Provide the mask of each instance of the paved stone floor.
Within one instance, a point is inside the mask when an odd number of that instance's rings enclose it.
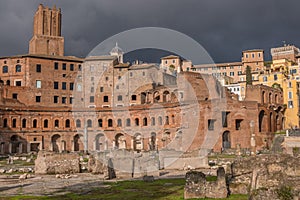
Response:
[[[55,178],[57,177],[54,175],[33,175],[33,177],[20,181],[19,179],[19,175],[0,175],[0,196],[23,195],[32,195],[36,196],[55,195],[64,194],[70,192],[78,193],[82,194],[87,193],[95,187],[106,187],[103,184],[103,175],[96,175],[85,173],[80,174],[76,174],[68,179]]]

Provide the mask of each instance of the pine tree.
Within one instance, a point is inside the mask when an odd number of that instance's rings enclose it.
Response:
[[[246,68],[246,84],[248,85],[252,85],[252,77],[251,68],[252,67],[248,66]]]

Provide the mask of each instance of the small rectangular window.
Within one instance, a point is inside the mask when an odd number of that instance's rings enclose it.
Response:
[[[108,96],[104,96],[103,98],[103,102],[109,102],[109,100]]]
[[[41,70],[41,64],[37,64],[36,67],[36,72],[39,72],[40,74]]]
[[[62,90],[66,90],[66,82],[62,82]]]
[[[70,90],[73,90],[74,86],[74,83],[70,83],[69,86]]]
[[[104,90],[104,88],[102,87],[100,87],[100,92],[103,92]]]
[[[118,101],[122,101],[122,95],[118,95]]]
[[[91,87],[90,92],[93,93],[94,91],[94,87]]]
[[[70,64],[70,71],[74,71],[74,64]]]
[[[59,89],[59,83],[55,81],[54,84],[54,89]]]
[[[18,94],[17,93],[13,93],[12,96],[13,99],[17,99],[18,98]]]
[[[208,130],[214,130],[214,127],[215,119],[209,119],[208,122]]]
[[[41,102],[41,96],[36,96],[36,102],[39,102],[37,103]]]
[[[78,71],[82,71],[82,68],[80,64],[78,66]]]
[[[20,81],[16,81],[15,84],[15,86],[22,86],[22,82]]]
[[[66,100],[67,98],[66,97],[62,97],[62,104],[66,104]]]
[[[54,103],[58,103],[58,99],[59,97],[58,96],[54,96]]]
[[[90,103],[94,103],[94,96],[90,96]]]
[[[73,104],[74,97],[70,97],[69,99],[69,103],[72,104]]]
[[[36,80],[36,88],[41,88],[41,80]]]
[[[62,63],[62,70],[66,70],[66,63]]]
[[[54,69],[57,70],[59,69],[59,63],[58,62],[54,62]]]

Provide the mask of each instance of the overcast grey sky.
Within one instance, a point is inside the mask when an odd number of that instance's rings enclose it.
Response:
[[[55,4],[62,9],[63,23],[62,33],[65,38],[65,54],[85,57],[98,43],[115,34],[129,29],[141,27],[160,27],[172,29],[183,33],[198,41],[208,52],[216,62],[227,62],[240,60],[242,50],[257,48],[265,49],[266,58],[269,59],[270,48],[282,45],[282,40],[300,47],[300,27],[299,18],[300,0],[294,0],[224,0],[102,0],[21,0],[0,0],[0,17],[1,21],[0,42],[0,56],[23,54],[28,52],[28,43],[32,35],[32,26],[33,16],[39,4],[51,7]]]

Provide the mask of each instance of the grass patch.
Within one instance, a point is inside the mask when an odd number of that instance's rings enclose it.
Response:
[[[21,196],[9,197],[5,198],[10,200],[33,199],[41,200],[48,199],[54,200],[55,199],[65,200],[69,199],[76,200],[97,199],[114,200],[116,199],[121,200],[128,200],[126,199],[135,200],[139,199],[148,200],[183,200],[184,187],[185,183],[185,179],[163,179],[159,180],[155,180],[154,182],[145,182],[140,180],[134,181],[103,182],[105,187],[100,187],[92,190],[88,193],[82,194],[69,193],[65,195],[61,195],[45,197],[37,196],[34,197],[30,196]],[[233,195],[225,200],[246,200],[248,199],[247,195]],[[5,199],[0,197],[0,200]],[[206,198],[205,200],[210,200]]]

